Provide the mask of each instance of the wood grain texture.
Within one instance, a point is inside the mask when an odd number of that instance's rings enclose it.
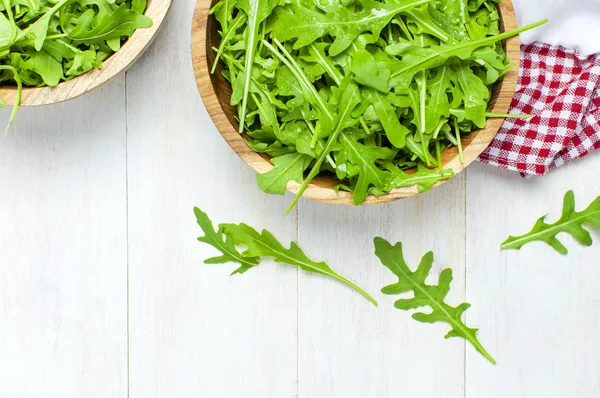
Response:
[[[99,87],[128,70],[141,56],[147,49],[159,33],[165,18],[171,5],[172,0],[148,0],[148,6],[145,14],[153,20],[153,25],[149,28],[136,30],[122,48],[105,61],[101,70],[96,69],[69,81],[63,82],[55,87],[24,88],[22,93],[21,106],[34,106],[45,105],[63,102],[80,96]],[[16,87],[0,87],[0,98],[8,105],[14,105],[17,93]]]
[[[211,75],[210,70],[215,57],[212,47],[217,47],[220,39],[214,19],[208,15],[212,0],[197,0],[192,29],[192,59],[197,85],[205,105],[213,121],[220,133],[234,151],[251,167],[258,173],[269,172],[273,167],[268,157],[255,152],[244,142],[244,136],[238,133],[238,126],[235,116],[238,110],[230,105],[231,88],[218,69],[216,73]],[[504,119],[489,119],[486,127],[463,138],[464,163],[460,162],[457,148],[450,148],[441,155],[446,169],[452,169],[457,174],[466,168],[486,149],[497,133]],[[520,42],[518,36],[505,41],[508,59],[517,66],[507,73],[503,81],[496,84],[489,111],[503,114],[507,113],[513,96],[518,76],[518,66],[520,62]],[[313,180],[303,195],[303,197],[335,204],[353,205],[353,194],[348,192],[335,192],[334,188],[340,182],[330,177],[319,176]],[[364,204],[379,204],[414,196],[420,194],[416,187],[398,188],[386,195],[378,197],[370,195]],[[505,0],[499,5],[504,31],[518,28],[512,0]],[[286,188],[291,192],[296,193],[300,187],[298,183],[291,181]],[[446,182],[442,180],[436,187]]]
[[[87,97],[57,106],[23,110],[9,135],[0,137],[0,359],[0,398],[127,398],[127,262],[125,152],[125,79],[120,78]],[[0,124],[5,125],[11,112],[3,111],[0,115]],[[112,115],[98,123],[98,115]]]
[[[594,153],[582,160],[573,162],[541,178],[521,179],[516,173],[499,170],[479,164],[469,170],[467,188],[467,238],[468,300],[486,311],[468,313],[467,320],[481,327],[481,332],[491,351],[497,355],[498,365],[494,367],[487,364],[476,353],[467,353],[467,398],[535,397],[554,398],[582,397],[591,398],[600,396],[600,293],[598,289],[600,282],[600,232],[593,232],[595,245],[589,248],[582,246],[565,233],[558,235],[569,249],[569,256],[562,256],[544,243],[538,242],[526,245],[519,251],[499,251],[500,244],[511,234],[518,235],[528,232],[541,215],[550,213],[548,221],[553,223],[560,217],[564,193],[571,189],[575,191],[578,211],[585,208],[600,194],[600,187],[595,176],[600,165],[600,153]]]
[[[233,264],[207,265],[202,261],[215,255],[214,249],[195,240],[202,232],[195,222],[193,207],[198,205],[217,222],[245,222],[258,228],[267,228],[284,241],[296,239],[296,218],[282,216],[288,200],[281,197],[264,195],[256,185],[254,174],[229,148],[219,136],[203,106],[194,83],[189,52],[189,35],[193,2],[176,1],[163,32],[145,58],[128,73],[128,113],[130,297],[130,398],[262,397],[291,397],[296,393],[297,274],[294,268],[268,262],[240,276],[230,277]]]

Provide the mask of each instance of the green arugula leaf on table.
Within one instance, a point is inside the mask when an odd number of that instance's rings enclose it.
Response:
[[[211,220],[203,211],[196,207],[194,211],[199,225],[206,235],[197,239],[202,242],[211,245],[224,255],[206,260],[206,264],[221,264],[232,262],[242,265],[231,274],[243,273],[259,264],[259,259],[263,257],[272,257],[276,262],[296,266],[307,272],[323,275],[336,280],[348,286],[360,294],[377,307],[375,299],[354,283],[337,273],[325,262],[317,262],[309,258],[295,242],[291,242],[290,247],[286,248],[269,232],[264,230],[260,233],[253,228],[243,223],[239,224],[219,224],[219,229],[215,231]],[[245,246],[246,250],[241,254],[235,246]]]
[[[206,235],[198,238],[198,241],[211,245],[222,253],[222,256],[210,258],[204,261],[207,264],[223,264],[231,262],[240,264],[240,267],[231,274],[242,274],[251,268],[259,264],[258,258],[249,256],[244,256],[237,250],[235,242],[231,237],[224,234],[221,227],[217,230],[214,229],[212,222],[206,213],[196,207],[194,210],[198,224]]]
[[[536,241],[541,241],[546,243],[558,252],[564,255],[568,254],[568,250],[560,241],[556,236],[560,233],[564,232],[571,235],[582,244],[586,246],[593,246],[593,240],[588,230],[584,229],[584,224],[587,224],[599,230],[600,230],[600,197],[596,198],[585,211],[577,212],[575,208],[575,196],[573,191],[568,191],[564,198],[564,203],[561,218],[556,222],[552,224],[546,223],[546,216],[541,217],[536,223],[531,231],[524,235],[515,237],[511,236],[502,244],[501,250],[516,249],[520,249],[526,244]]]
[[[241,224],[224,224],[221,226],[226,234],[232,237],[235,242],[248,248],[244,253],[245,256],[256,257],[273,257],[276,262],[284,263],[299,267],[305,271],[324,275],[337,280],[357,291],[373,304],[377,307],[377,302],[367,293],[362,289],[349,280],[333,271],[329,265],[324,262],[316,262],[308,258],[298,245],[294,242],[291,242],[290,248],[286,249],[271,233],[265,230],[260,233],[251,227],[243,223]]]
[[[470,304],[464,303],[454,307],[445,302],[446,297],[450,290],[450,285],[453,279],[452,270],[447,268],[441,272],[437,285],[429,285],[425,282],[431,272],[434,259],[433,252],[426,253],[416,270],[412,271],[405,262],[401,242],[393,245],[381,238],[375,238],[375,253],[379,258],[384,266],[394,273],[399,279],[397,283],[384,287],[381,291],[387,295],[399,295],[413,291],[414,297],[400,299],[395,302],[395,308],[402,310],[412,310],[424,307],[431,307],[431,313],[417,312],[411,316],[419,322],[426,323],[444,322],[451,326],[451,330],[447,334],[445,338],[460,337],[470,342],[475,348],[480,353],[493,364],[497,364],[495,360],[485,349],[477,338],[476,333],[478,329],[471,328],[465,325],[461,318],[465,311],[470,308]]]

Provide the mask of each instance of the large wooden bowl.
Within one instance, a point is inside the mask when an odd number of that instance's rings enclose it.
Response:
[[[235,118],[238,110],[230,105],[231,87],[221,74],[222,67],[218,68],[216,73],[211,76],[210,71],[216,53],[210,48],[219,46],[218,22],[213,18],[209,18],[208,12],[212,4],[211,0],[197,0],[192,29],[192,58],[197,84],[204,103],[219,132],[237,154],[258,173],[269,172],[273,167],[268,157],[257,153],[247,146],[242,135],[238,134],[238,124]],[[442,157],[445,169],[452,169],[457,174],[473,162],[489,145],[497,133],[504,119],[490,119],[484,129],[475,131],[462,139],[464,155],[464,163],[460,162],[457,148],[450,148],[443,152]],[[353,204],[353,194],[348,192],[335,192],[334,187],[340,183],[331,176],[317,176],[304,193],[304,197],[329,203],[349,205]],[[491,112],[503,114],[507,113],[514,94],[518,75],[518,68],[516,67],[507,73],[503,81],[497,83],[494,89],[490,108]],[[420,191],[415,187],[396,189],[381,197],[369,196],[365,202],[367,204],[379,204],[418,195]],[[504,31],[518,28],[512,0],[504,0],[499,6],[502,19],[502,27]],[[505,41],[504,45],[510,62],[518,66],[520,62],[520,42],[517,36]],[[301,185],[291,181],[287,187],[288,191],[296,193]]]
[[[54,87],[24,88],[22,93],[21,106],[37,106],[63,102],[80,96],[104,84],[123,73],[137,61],[154,40],[162,26],[171,4],[173,0],[148,0],[148,6],[145,14],[153,20],[153,25],[148,28],[136,30],[119,51],[103,62],[103,69],[95,69],[69,81],[61,83]],[[16,86],[5,86],[0,88],[0,98],[8,105],[14,105],[17,93]]]

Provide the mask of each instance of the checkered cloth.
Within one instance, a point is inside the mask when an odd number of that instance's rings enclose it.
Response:
[[[511,105],[510,113],[535,115],[529,119],[507,119],[493,142],[480,158],[482,162],[520,172],[523,176],[542,175],[554,168],[562,165],[571,160],[583,157],[593,150],[600,149],[600,54],[582,58],[576,51],[539,43],[535,43],[521,47],[522,57],[520,74],[515,95]]]

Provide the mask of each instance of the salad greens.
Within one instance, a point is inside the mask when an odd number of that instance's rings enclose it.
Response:
[[[19,96],[23,85],[30,87],[53,86],[81,75],[95,68],[101,68],[104,60],[120,49],[122,44],[136,29],[150,27],[153,21],[144,15],[147,0],[0,0],[0,84],[17,84]],[[10,122],[12,123],[20,101],[17,100]],[[0,98],[0,108],[5,106]]]
[[[493,86],[511,68],[502,45],[503,40],[540,25],[543,21],[513,31],[501,33],[497,0],[220,0],[210,11],[221,26],[221,38],[212,72],[216,72],[218,63],[224,64],[221,72],[232,85],[231,105],[238,107],[239,132],[248,134],[248,144],[254,151],[271,156],[274,169],[258,178],[259,186],[267,193],[283,194],[289,180],[303,183],[287,212],[294,206],[313,178],[321,173],[333,173],[341,183],[336,188],[354,192],[354,204],[361,204],[369,194],[382,195],[393,189],[417,184],[421,191],[431,188],[435,183],[453,177],[453,171],[442,168],[441,153],[450,146],[457,146],[462,159],[461,139],[475,129],[485,127],[488,118],[508,116],[487,113]]]
[[[383,265],[392,271],[399,279],[397,283],[384,287],[381,291],[387,295],[398,295],[410,292],[414,292],[414,297],[400,299],[395,302],[395,307],[401,310],[411,310],[429,306],[432,311],[428,314],[420,312],[413,314],[413,319],[424,323],[447,322],[452,328],[445,337],[462,337],[468,341],[487,359],[492,363],[497,363],[485,349],[476,337],[477,329],[470,328],[464,324],[461,318],[464,312],[471,307],[469,303],[463,303],[456,307],[451,306],[444,301],[450,289],[450,284],[453,280],[452,269],[444,269],[439,276],[438,285],[426,285],[426,280],[430,275],[434,259],[432,251],[424,255],[418,267],[414,272],[410,270],[404,259],[401,242],[393,246],[388,242],[380,238],[375,238],[375,253],[380,259]]]
[[[369,294],[352,282],[337,273],[325,262],[317,262],[310,259],[295,242],[292,242],[289,249],[284,247],[270,232],[264,230],[260,233],[253,228],[245,224],[221,224],[216,231],[208,215],[198,208],[194,208],[197,222],[206,235],[197,239],[202,242],[209,244],[221,252],[221,256],[208,259],[204,263],[211,264],[222,264],[232,262],[241,265],[232,274],[241,274],[258,265],[261,257],[272,257],[277,262],[284,263],[298,267],[305,271],[320,274],[337,280],[355,290],[377,307],[377,302]],[[247,249],[241,253],[236,246],[243,246]]]
[[[600,231],[600,197],[596,198],[585,211],[577,212],[575,209],[575,196],[573,191],[570,191],[565,194],[563,209],[561,218],[556,222],[552,224],[545,223],[546,216],[541,217],[536,223],[531,231],[524,235],[516,237],[510,236],[501,246],[502,250],[515,249],[519,249],[526,244],[535,241],[541,241],[545,242],[561,254],[565,255],[568,254],[568,250],[560,241],[556,236],[559,233],[564,232],[568,233],[585,246],[592,246],[593,241],[589,231],[584,228],[582,224],[586,223]]]

